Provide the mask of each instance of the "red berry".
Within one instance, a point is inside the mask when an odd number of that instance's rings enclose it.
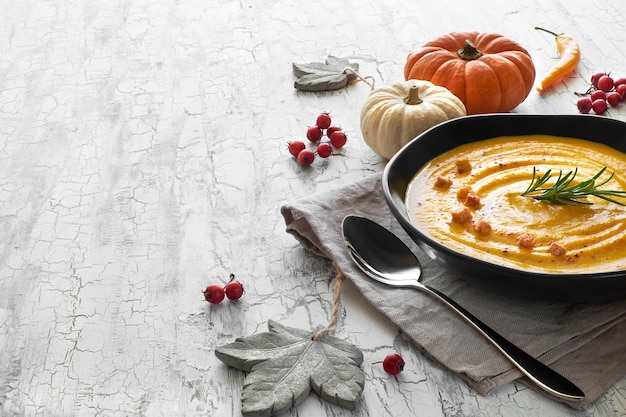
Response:
[[[606,75],[604,75],[598,79],[597,86],[597,88],[606,92],[610,92],[614,85],[614,81],[610,76]]]
[[[615,91],[608,93],[607,100],[608,104],[612,106],[612,107],[616,107],[621,103],[622,99],[622,95],[619,93]]]
[[[327,128],[326,133],[327,137],[329,137],[336,131],[341,131],[342,129],[341,127],[335,126],[331,126]]]
[[[385,357],[383,364],[383,368],[388,374],[392,375],[396,375],[400,374],[403,370],[405,365],[405,361],[400,355],[396,354],[390,354]]]
[[[347,141],[347,137],[343,131],[336,131],[332,133],[330,137],[331,143],[334,148],[341,148],[345,145]]]
[[[622,77],[617,79],[614,82],[614,87],[616,88],[620,85],[626,84],[626,78]]]
[[[607,74],[603,72],[598,72],[600,73],[596,73],[591,76],[591,84],[594,86],[592,87],[598,88],[598,80],[603,76],[607,75]]]
[[[225,291],[226,297],[231,300],[238,300],[243,295],[244,291],[243,285],[240,282],[236,281],[230,281],[225,287]]]
[[[321,128],[317,126],[312,126],[307,129],[307,130],[306,136],[311,142],[316,143],[320,141],[323,135],[323,132]]]
[[[220,303],[224,299],[225,295],[224,288],[218,285],[208,285],[203,292],[206,301],[210,303],[215,304]]]
[[[332,120],[329,114],[330,113],[324,112],[319,115],[316,120],[316,125],[321,129],[326,129],[330,127],[332,122]]]
[[[288,149],[291,155],[295,157],[297,157],[300,152],[306,147],[303,141],[293,141],[288,143]]]
[[[332,149],[329,143],[325,142],[318,145],[317,150],[317,154],[322,158],[327,158],[331,155],[332,151]]]
[[[606,92],[602,90],[595,90],[590,96],[592,102],[599,99],[604,100],[606,100]]]
[[[578,100],[577,105],[578,109],[580,113],[586,114],[590,112],[592,108],[592,102],[591,98],[587,97],[583,97]]]
[[[626,84],[621,84],[616,87],[615,86],[615,91],[621,95],[623,100],[626,100]]]
[[[592,106],[594,113],[599,114],[599,115],[605,113],[607,109],[607,104],[606,100],[599,100],[601,99],[593,101]]]
[[[311,165],[314,160],[315,157],[314,152],[308,149],[304,149],[297,155],[298,162],[301,166],[306,167],[310,165]]]

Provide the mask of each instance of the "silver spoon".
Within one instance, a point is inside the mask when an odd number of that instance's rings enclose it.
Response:
[[[347,216],[342,223],[343,236],[350,255],[358,267],[371,278],[386,285],[412,288],[425,292],[449,307],[480,333],[505,355],[513,364],[538,386],[554,396],[567,400],[576,401],[584,399],[584,394],[580,389],[567,379],[525,352],[500,335],[443,293],[420,282],[421,268],[418,260],[411,250],[396,236],[384,227],[366,218],[357,216]]]

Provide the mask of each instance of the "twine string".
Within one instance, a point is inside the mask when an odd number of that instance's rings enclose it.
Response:
[[[339,310],[340,306],[340,299],[342,284],[345,277],[340,271],[336,263],[334,261],[333,264],[335,266],[336,272],[334,290],[333,308],[330,319],[328,325],[320,330],[313,336],[312,340],[315,341],[319,340],[322,336],[335,330]]]
[[[373,90],[375,86],[375,81],[373,76],[367,76],[363,77],[356,71],[353,68],[349,67],[345,67],[343,71],[343,73],[351,74],[355,76],[357,80],[361,81],[365,83],[370,86],[371,89]]]

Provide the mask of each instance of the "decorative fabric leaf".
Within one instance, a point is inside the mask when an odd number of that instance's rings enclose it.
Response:
[[[270,320],[268,324],[269,332],[238,338],[232,343],[219,347],[215,351],[216,356],[227,365],[249,372],[245,379],[242,397],[242,414],[249,416],[266,416],[275,415],[303,401],[309,394],[311,389],[327,401],[353,410],[364,386],[364,375],[360,365],[364,358],[360,349],[353,345],[332,336],[324,335],[316,341],[312,339],[315,332],[287,327]]]
[[[301,64],[293,63],[292,65],[294,74],[299,77],[294,84],[294,88],[304,91],[313,91],[336,90],[344,87],[350,82],[356,79],[356,75],[352,72],[343,71],[347,68],[351,68],[354,72],[358,72],[359,67],[358,63],[351,63],[346,59],[332,56],[328,56],[324,63],[316,62]]]

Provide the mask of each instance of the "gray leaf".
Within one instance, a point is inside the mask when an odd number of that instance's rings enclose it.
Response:
[[[359,366],[363,360],[362,352],[356,346],[331,336],[325,335],[316,341],[312,340],[314,333],[281,325],[273,321],[269,321],[268,326],[270,331],[238,339],[234,342],[216,349],[216,356],[226,364],[250,372],[246,377],[242,396],[242,413],[248,416],[272,416],[298,404],[307,397],[312,389],[325,400],[349,409],[353,409],[362,391],[364,383],[364,374]]]
[[[329,56],[324,63],[316,62],[300,64],[294,63],[292,65],[294,74],[299,77],[294,84],[294,88],[304,91],[317,91],[334,90],[345,87],[350,82],[357,78],[352,72],[346,72],[345,69],[350,68],[358,73],[359,65],[356,63],[350,63],[347,59]]]

